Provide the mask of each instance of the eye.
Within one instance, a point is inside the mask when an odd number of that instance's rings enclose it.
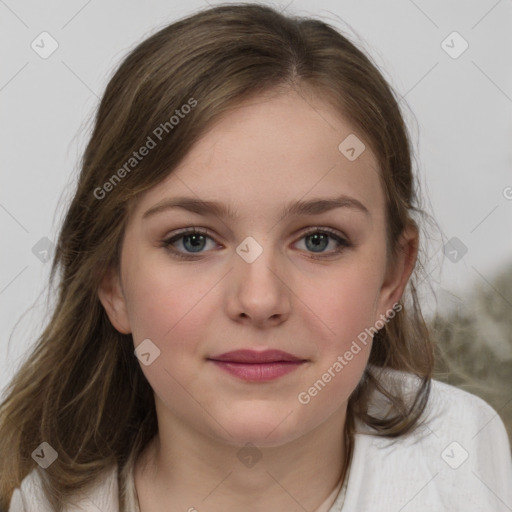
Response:
[[[326,258],[338,254],[351,245],[348,240],[336,231],[330,228],[316,228],[303,234],[303,235],[299,241],[305,240],[305,246],[307,251],[311,251],[320,256],[311,256],[315,258]],[[325,252],[325,250],[329,245],[329,241],[334,241],[334,246],[333,250]]]
[[[201,253],[202,249],[205,247],[207,239],[214,241],[208,234],[208,230],[201,228],[193,228],[191,229],[187,228],[172,237],[167,239],[162,242],[162,246],[170,251],[179,258],[186,259],[194,259],[193,253]],[[176,245],[184,247],[186,251],[190,251],[190,253],[184,253],[178,250],[174,246]]]
[[[214,242],[213,238],[208,235],[208,229],[194,227],[181,230],[173,236],[162,241],[162,246],[178,258],[190,260],[196,259],[195,253],[198,255],[204,252],[208,240]],[[346,248],[351,246],[350,242],[339,233],[331,228],[315,228],[303,234],[299,241],[305,240],[305,250],[318,255],[312,258],[326,258],[337,254]],[[325,251],[331,241],[334,241],[334,248],[330,251]],[[213,243],[214,248],[217,245]]]

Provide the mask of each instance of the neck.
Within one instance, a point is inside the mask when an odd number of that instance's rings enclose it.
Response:
[[[332,415],[330,419],[306,435],[276,447],[243,447],[215,442],[209,437],[196,431],[179,428],[168,429],[159,424],[159,433],[148,446],[137,462],[135,469],[135,480],[141,512],[156,512],[167,510],[181,510],[217,512],[229,512],[242,509],[260,512],[271,510],[317,510],[325,501],[345,476],[351,448],[346,446],[344,434],[345,410]]]

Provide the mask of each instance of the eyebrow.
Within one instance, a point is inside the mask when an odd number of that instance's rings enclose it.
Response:
[[[299,201],[288,204],[284,208],[278,222],[290,216],[311,215],[317,215],[338,208],[346,208],[364,213],[365,215],[370,216],[369,210],[359,200],[345,195],[343,195],[333,198],[320,198],[307,201]],[[144,220],[158,213],[174,208],[179,208],[202,215],[212,215],[234,219],[238,218],[238,213],[225,204],[214,201],[202,200],[191,197],[178,197],[165,199],[153,206],[142,215]]]

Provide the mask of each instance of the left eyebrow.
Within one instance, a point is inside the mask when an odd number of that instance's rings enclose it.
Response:
[[[349,196],[343,195],[333,198],[321,198],[305,201],[299,201],[288,204],[283,209],[279,222],[289,216],[312,215],[317,215],[338,208],[346,208],[361,212],[370,217],[369,211],[365,205],[358,200]],[[226,205],[222,203],[214,201],[200,200],[193,197],[178,197],[165,199],[158,203],[143,214],[143,220],[163,211],[174,208],[179,208],[196,213],[200,215],[212,215],[234,219],[238,218],[238,213]]]

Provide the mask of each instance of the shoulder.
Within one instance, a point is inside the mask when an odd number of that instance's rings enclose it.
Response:
[[[99,510],[106,512],[118,512],[118,496],[117,467],[113,467],[106,471],[85,489],[77,493],[73,498],[73,504],[68,505],[63,512],[96,512]],[[22,481],[20,487],[14,490],[9,507],[8,512],[53,512],[52,507],[43,491],[43,484],[41,475],[38,469],[33,469]]]
[[[500,416],[497,411],[482,399],[468,392],[448,384],[433,380],[431,384],[431,392],[425,413],[414,437],[421,441],[422,432],[432,439],[436,439],[443,443],[449,443],[441,455],[443,459],[450,467],[463,463],[463,459],[470,460],[470,466],[475,465],[480,467],[484,471],[490,471],[500,466],[505,467],[512,464],[509,440],[506,429]],[[459,454],[457,461],[449,460],[452,453]],[[437,447],[440,443],[434,443]]]
[[[499,415],[489,404],[472,394],[433,379],[428,404],[419,424],[411,433],[392,439],[372,435],[368,430],[363,428],[357,433],[348,491],[358,494],[356,505],[365,510],[392,510],[404,507],[408,510],[472,510],[491,511],[510,510],[512,506],[512,460],[507,432]],[[391,377],[398,380],[404,389],[414,390],[415,377],[395,371]],[[382,404],[377,397],[372,405],[378,409]]]
[[[461,442],[467,440],[470,445],[486,443],[490,439],[496,439],[496,435],[509,447],[506,429],[497,411],[486,402],[473,394],[451,385],[435,380],[431,380],[429,399],[427,405],[416,429],[410,434],[402,438],[413,444],[432,434],[448,438],[457,437]],[[414,399],[419,379],[413,375],[403,372],[386,370],[383,376],[386,380],[386,384],[389,383],[402,389],[410,400]],[[382,414],[385,410],[386,401],[376,394],[371,401],[370,407],[374,407],[376,412]]]
[[[429,401],[423,419],[423,424],[435,430],[441,435],[448,435],[459,437],[462,441],[467,439],[469,445],[485,443],[496,436],[508,445],[508,439],[505,427],[497,411],[482,399],[471,393],[439,381],[432,380]]]

